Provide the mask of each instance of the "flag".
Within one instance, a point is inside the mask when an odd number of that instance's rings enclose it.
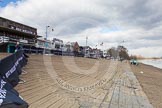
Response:
[[[102,46],[103,46],[103,42],[99,45]]]

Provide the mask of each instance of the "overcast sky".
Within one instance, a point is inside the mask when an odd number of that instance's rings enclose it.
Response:
[[[34,27],[38,29],[38,35],[44,36],[46,26],[49,25],[48,32],[48,39],[56,38],[60,38],[66,42],[71,41],[77,41],[81,45],[86,45],[86,36],[88,36],[88,45],[94,47],[98,44],[98,48],[104,49],[119,45],[123,45],[128,48],[130,54],[135,54],[149,57],[153,57],[162,56],[162,5],[162,0],[25,0],[19,1],[13,0],[0,0],[0,16]],[[103,42],[104,44],[101,48],[100,44]],[[50,29],[54,28],[53,33]]]

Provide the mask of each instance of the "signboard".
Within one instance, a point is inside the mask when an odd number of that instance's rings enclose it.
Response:
[[[1,36],[0,37],[0,43],[5,43],[9,41],[9,37]]]
[[[0,43],[3,43],[3,37],[0,37]]]

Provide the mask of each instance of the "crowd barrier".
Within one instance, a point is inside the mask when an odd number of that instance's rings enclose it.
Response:
[[[27,59],[28,56],[26,54],[25,55],[23,50],[20,50],[15,53],[1,60],[0,61],[0,108],[28,108],[28,104],[23,100],[19,94],[14,88],[19,82],[20,81],[19,76],[22,72],[22,68],[26,65],[28,60]]]

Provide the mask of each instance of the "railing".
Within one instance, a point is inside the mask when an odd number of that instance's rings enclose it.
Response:
[[[6,43],[11,42],[9,43],[14,43],[18,42],[26,44],[35,44],[35,40],[31,39],[25,39],[13,37],[1,36],[0,37],[0,43]]]

